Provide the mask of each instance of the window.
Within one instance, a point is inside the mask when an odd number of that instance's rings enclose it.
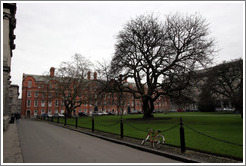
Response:
[[[35,92],[35,97],[38,97],[38,92]]]
[[[45,110],[41,110],[41,113],[44,114],[45,112]]]
[[[58,107],[58,100],[55,100],[55,106]]]
[[[55,110],[55,113],[58,113],[58,110]]]
[[[52,112],[53,111],[49,109],[48,112],[48,114],[51,114]]]
[[[52,97],[52,93],[50,92],[49,91],[48,97],[51,98]]]
[[[61,110],[61,114],[65,113],[64,112],[64,110]]]
[[[31,88],[32,86],[32,81],[28,81],[28,88]]]
[[[9,104],[12,104],[13,103],[13,99],[12,96],[9,100]]]
[[[27,100],[27,107],[30,107],[31,105],[31,100]]]
[[[35,110],[34,111],[34,115],[37,115],[37,112],[39,111]]]
[[[52,101],[50,99],[48,102],[48,106],[51,107],[52,107]]]
[[[34,102],[34,106],[37,107],[38,107],[38,101],[36,99]]]
[[[45,101],[43,99],[41,102],[41,107],[45,107]]]
[[[31,97],[31,92],[29,91],[27,91],[27,97]]]

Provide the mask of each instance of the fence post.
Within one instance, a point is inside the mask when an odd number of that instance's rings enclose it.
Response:
[[[53,117],[52,115],[51,121],[53,122]]]
[[[180,118],[180,140],[181,148],[181,152],[184,153],[186,149],[185,145],[185,141],[184,130],[183,125],[182,118]]]
[[[121,133],[121,138],[123,138],[123,122],[122,118],[120,123]]]
[[[75,126],[77,129],[78,123],[78,117],[76,115],[76,120],[75,118],[76,122]]]
[[[65,118],[64,127],[67,123],[67,117],[65,115]]]
[[[57,118],[57,123],[59,123],[59,115]]]
[[[92,114],[92,132],[94,132],[94,116]]]

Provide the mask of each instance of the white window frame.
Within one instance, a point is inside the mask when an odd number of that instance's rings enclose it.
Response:
[[[52,100],[49,100],[48,103],[48,107],[52,107]]]
[[[38,107],[38,100],[34,100],[34,107]]]
[[[30,107],[31,105],[31,100],[27,100],[27,107]]]
[[[31,97],[31,91],[27,91],[27,97]]]
[[[41,107],[45,107],[45,101],[43,100],[41,100]]]

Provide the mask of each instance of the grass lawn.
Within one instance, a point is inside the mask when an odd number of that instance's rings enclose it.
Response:
[[[124,132],[124,136],[126,136],[143,139],[147,134],[146,130],[149,128],[161,130],[166,139],[166,143],[170,145],[176,146],[180,146],[180,142],[179,127],[180,118],[181,116],[184,124],[185,136],[185,140],[186,148],[227,156],[243,159],[243,146],[239,146],[243,144],[243,121],[240,115],[233,114],[217,113],[189,112],[184,112],[180,113],[170,113],[166,114],[162,113],[154,114],[155,119],[146,120],[142,119],[142,115],[123,115]],[[120,134],[120,116],[114,115],[116,116],[97,116],[94,118],[95,126],[95,130],[99,130],[117,134]],[[78,119],[78,126],[87,128],[91,128],[92,124],[91,121],[91,117],[82,117]],[[75,119],[67,119],[67,124],[75,125]],[[64,119],[60,119],[60,123],[64,123]],[[231,144],[226,142],[240,144],[238,145]],[[169,128],[171,130],[164,131]]]

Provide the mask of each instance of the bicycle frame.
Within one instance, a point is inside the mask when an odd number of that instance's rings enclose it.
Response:
[[[165,138],[162,134],[161,135],[159,130],[156,131],[152,129],[148,129],[150,130],[145,138],[141,143],[142,146],[147,140],[149,140],[154,148],[158,149],[162,146],[161,145],[165,143]]]
[[[154,139],[156,138],[159,133],[160,132],[157,132],[152,129],[151,128],[147,136],[148,137],[149,137],[150,142],[153,143]],[[149,138],[147,138],[147,139],[148,139]]]

